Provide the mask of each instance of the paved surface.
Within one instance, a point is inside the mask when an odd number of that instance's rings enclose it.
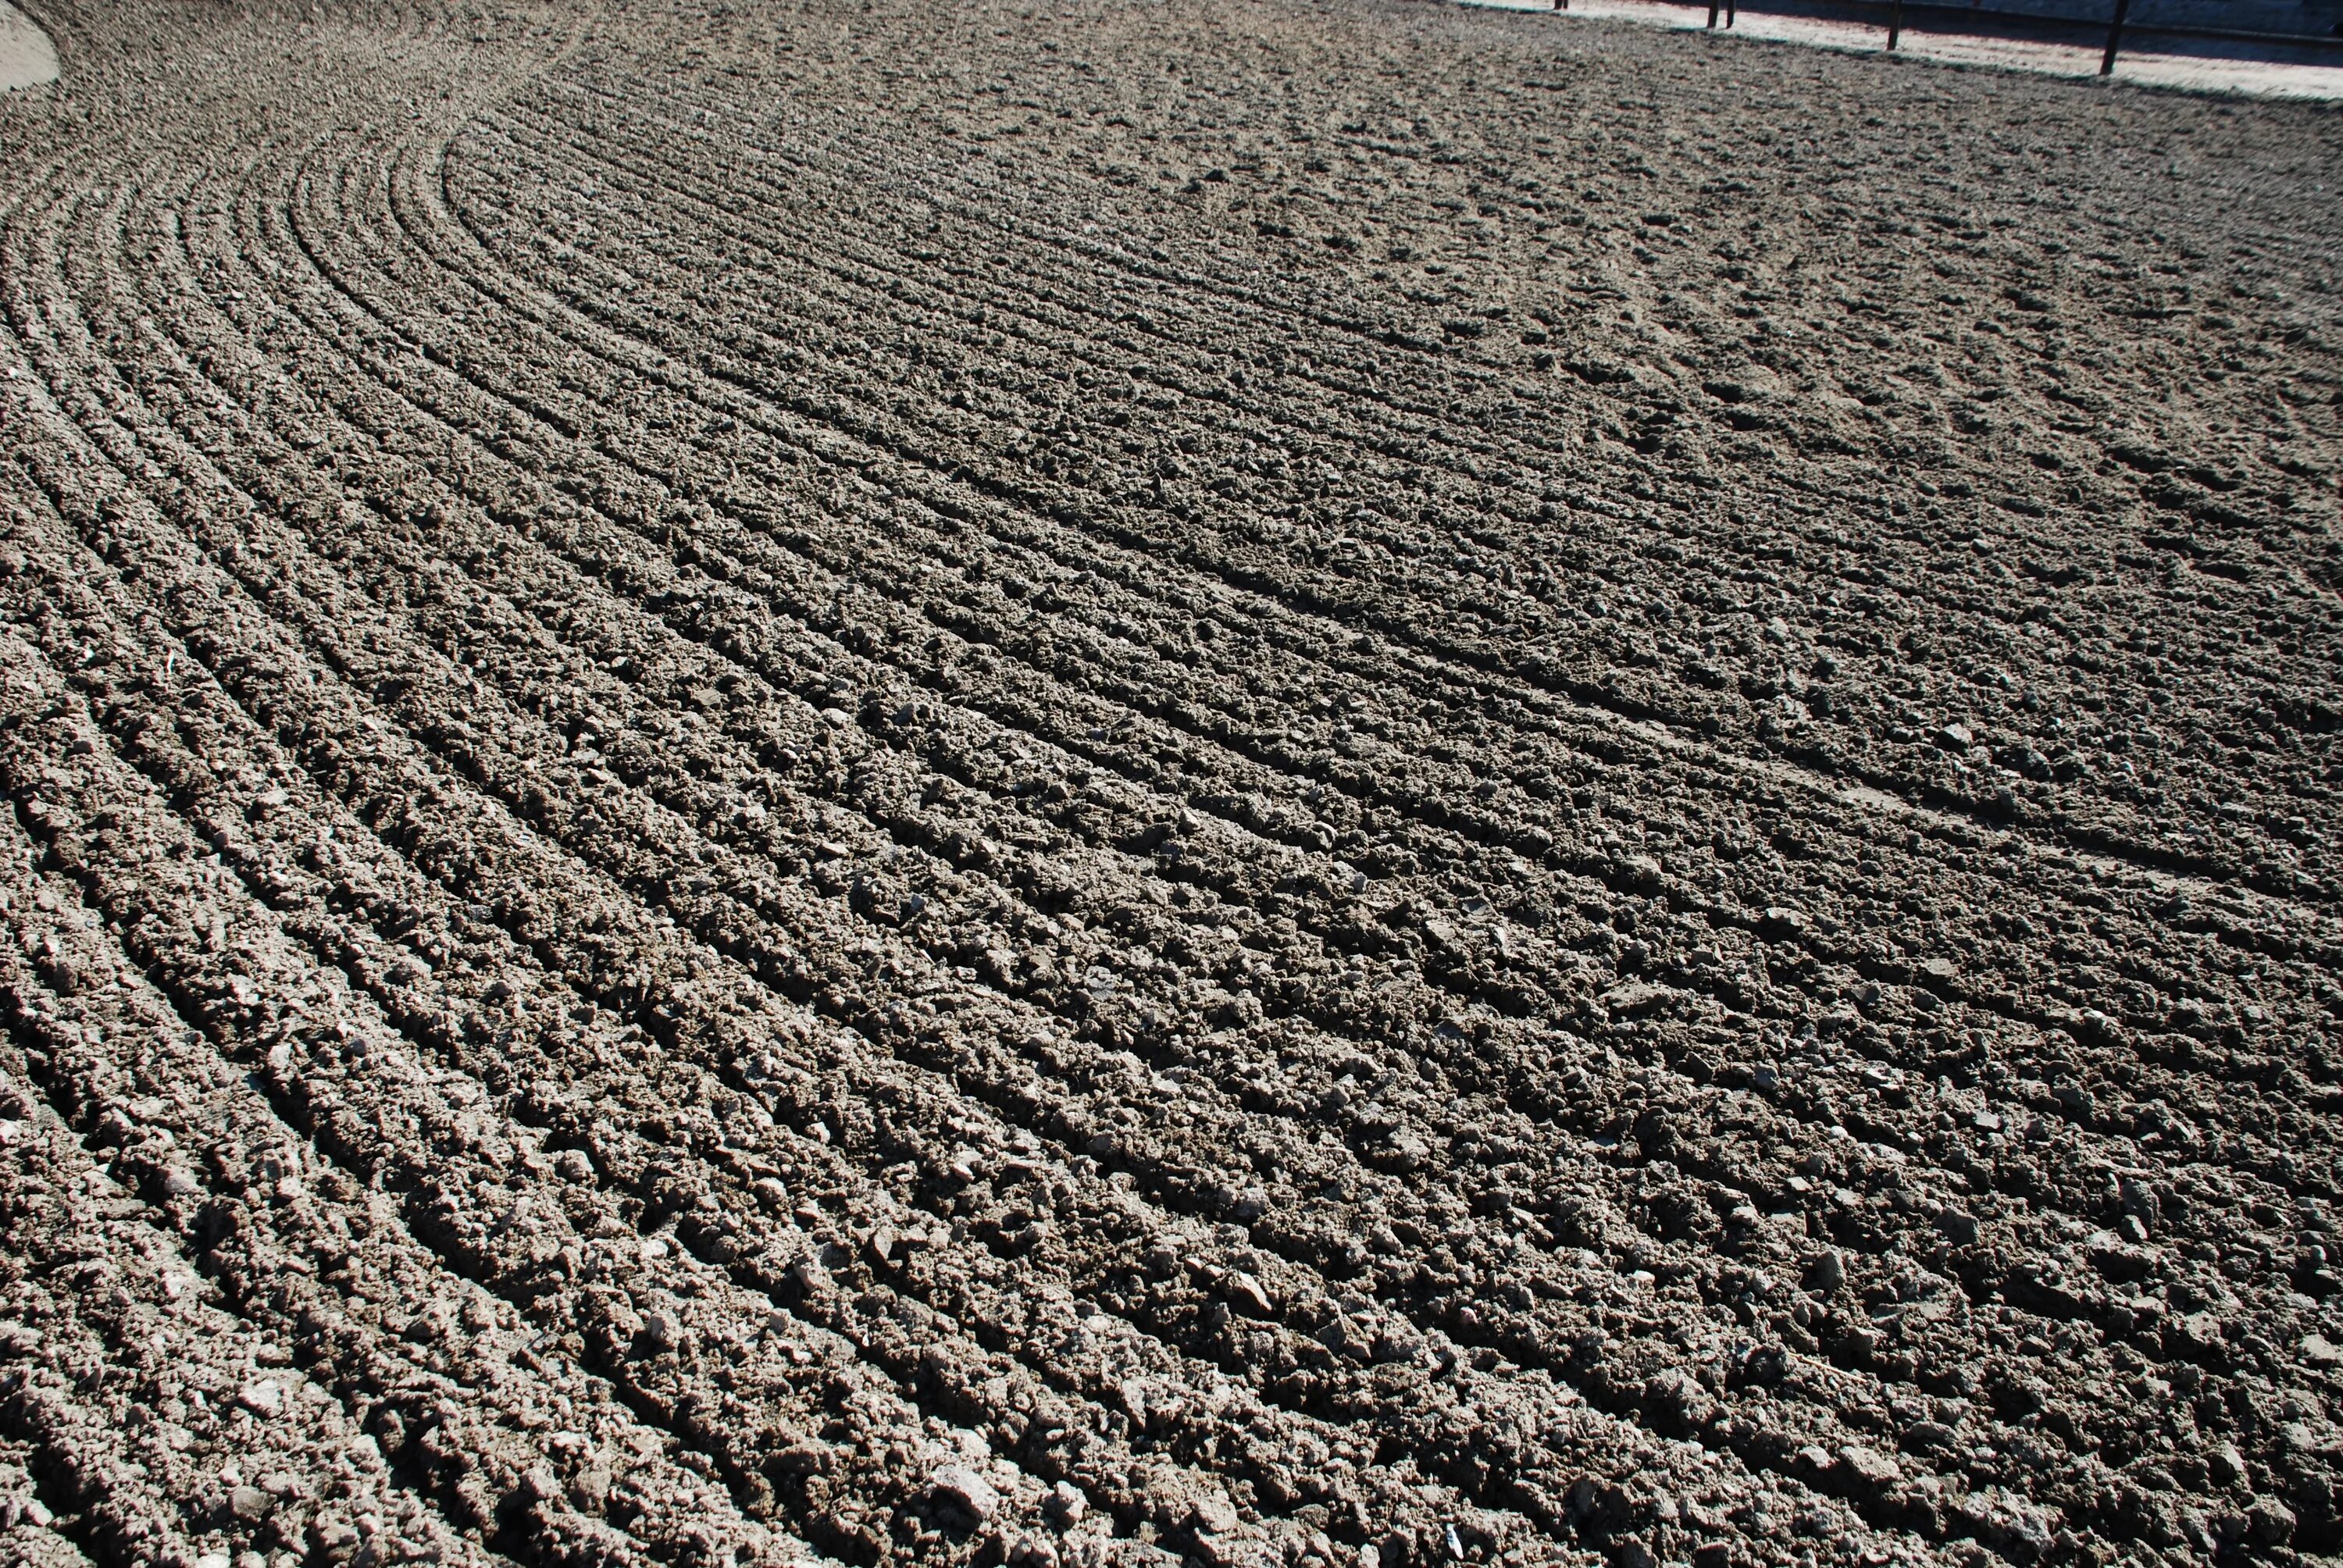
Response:
[[[2151,33],[2132,33],[2119,55],[2114,77],[2117,83],[2261,97],[2330,101],[2343,95],[2343,53],[2212,40],[2191,40],[2180,48]],[[2095,43],[1949,31],[1943,17],[1915,18],[1900,33],[1897,53],[1912,60],[2097,79],[2104,61],[2104,37]],[[1725,40],[1751,39],[1885,55],[1885,14],[1872,21],[1852,21],[1744,11],[1727,26],[1721,15],[1716,32]],[[1682,31],[1709,31],[1707,6],[1657,0],[1575,0],[1565,14],[1536,0],[1463,0],[1503,9],[1538,12],[1565,21],[1624,22]]]
[[[0,91],[41,85],[56,80],[60,72],[52,40],[22,12],[0,0]]]

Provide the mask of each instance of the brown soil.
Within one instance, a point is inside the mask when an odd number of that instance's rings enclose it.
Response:
[[[1402,4],[366,5],[42,0],[65,80],[0,101],[0,1541],[22,1561],[246,1568],[445,1562],[1424,1568],[1440,1563],[2107,1563],[2330,1553],[2343,1543],[2338,1165],[2338,256],[2336,115]]]

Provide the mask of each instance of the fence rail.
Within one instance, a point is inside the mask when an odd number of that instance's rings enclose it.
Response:
[[[2106,21],[1926,0],[1815,0],[1812,10],[1886,13],[1886,50],[1898,48],[1906,16],[1948,17],[1971,24],[1982,22],[2018,29],[2074,32],[2106,26],[2100,75],[2111,75],[2126,39],[2144,35],[2343,52],[2343,27],[2332,34],[2273,32],[2165,22],[2138,22],[2129,15],[2132,0],[2112,0],[2112,12]],[[1707,26],[1732,28],[1737,17],[1737,0],[1709,0]],[[1554,0],[1554,9],[1568,9],[1568,0]],[[1792,5],[1783,9],[1804,12],[1808,6]],[[1774,9],[1761,5],[1753,9]]]

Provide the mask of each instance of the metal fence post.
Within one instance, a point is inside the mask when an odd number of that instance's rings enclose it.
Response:
[[[1889,52],[1895,51],[1900,40],[1901,22],[1903,0],[1895,0],[1891,11],[1886,48]]]
[[[2127,15],[2130,0],[2117,0],[2099,74],[2103,76],[2112,76],[2120,45],[2122,33]]]

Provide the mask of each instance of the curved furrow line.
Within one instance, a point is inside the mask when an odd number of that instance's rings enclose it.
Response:
[[[618,1345],[621,1345],[621,1352],[623,1352],[623,1345],[626,1345],[626,1338],[621,1338],[621,1341],[618,1341]]]
[[[785,1268],[776,1268],[776,1271],[773,1271],[773,1275],[782,1275],[782,1272],[785,1272]],[[895,1218],[895,1223],[905,1223],[902,1221],[902,1217],[898,1214]],[[916,1235],[916,1226],[907,1226],[908,1229]],[[788,1263],[788,1259],[782,1259],[782,1263]],[[689,1205],[682,1205],[682,1207],[689,1207]],[[606,1133],[604,1137],[608,1137]],[[653,1174],[657,1174],[655,1171]],[[917,1364],[915,1361],[913,1364]]]
[[[1026,1568],[1503,1568],[2000,1557],[2037,1568],[2333,1544],[2343,1480],[2332,1463],[2335,923],[2322,911],[2325,568],[2303,523],[2331,489],[2322,262],[2283,224],[2227,256],[2206,190],[2258,215],[2324,134],[2282,109],[2174,129],[2158,101],[1932,76],[1904,140],[1856,127],[1876,87],[1835,58],[1764,55],[1745,74],[1763,151],[1687,122],[1661,85],[1715,71],[1683,40],[1318,5],[932,15],[920,3],[465,15],[435,6],[203,15],[129,0],[40,115],[1,104],[0,330],[0,759],[15,1010],[26,1084],[146,1195],[145,1224],[379,1443],[408,1520],[527,1560]],[[182,1461],[75,1491],[143,1531],[221,1523]],[[2058,150],[2109,203],[2002,199]],[[82,1442],[65,1407],[48,1445],[0,1437],[43,1475]],[[2004,763],[2023,833],[1977,829]],[[2195,881],[2063,849],[2107,838]],[[1615,714],[1715,719],[1703,739]]]
[[[465,655],[467,663],[474,663],[478,662],[477,653]]]
[[[1874,975],[1880,979],[1895,980],[1906,978],[1893,966],[1881,967],[1866,965],[1871,970]],[[1740,915],[1735,919],[1735,923],[1747,926],[1755,923],[1754,911],[1750,914]],[[2147,1023],[2152,1027],[2155,1020],[2151,1019],[2141,1020]],[[2039,1012],[2033,1015],[2038,1017]]]
[[[476,1532],[525,1525],[522,1534],[534,1539],[534,1553],[560,1561],[623,1561],[639,1551],[596,1523],[584,1523],[568,1512],[558,1489],[544,1495],[529,1495],[530,1478],[549,1462],[558,1469],[591,1473],[596,1465],[607,1465],[607,1450],[581,1439],[549,1452],[534,1443],[513,1457],[512,1440],[479,1432],[472,1442],[456,1442],[468,1418],[447,1414],[447,1383],[438,1369],[427,1369],[438,1388],[407,1389],[407,1404],[388,1406],[390,1434],[405,1433],[425,1446],[407,1457],[440,1474],[460,1523]],[[675,1507],[677,1497],[689,1503],[699,1490],[689,1475],[662,1465],[644,1465],[644,1439],[628,1417],[614,1412],[608,1396],[573,1401],[568,1394],[513,1394],[496,1387],[500,1379],[511,1383],[513,1376],[488,1346],[486,1365],[458,1363],[452,1371],[488,1382],[463,1389],[468,1398],[513,1413],[513,1424],[523,1430],[544,1426],[544,1416],[531,1411],[554,1406],[596,1409],[595,1428],[619,1422],[613,1441],[631,1454],[640,1486],[623,1490],[618,1503],[643,1513],[635,1523],[665,1559],[698,1554],[728,1533],[696,1506],[683,1519],[659,1519],[659,1512]],[[407,1196],[420,1209],[415,1219],[421,1232],[432,1232],[441,1248],[455,1241],[460,1274],[482,1278],[511,1297],[513,1282],[496,1276],[541,1265],[541,1259],[524,1249],[519,1257],[461,1255],[468,1231],[488,1231],[485,1223],[466,1221],[469,1196],[457,1189],[454,1211],[447,1210],[447,1194],[435,1171],[428,1169],[413,1181]],[[176,995],[179,1006],[211,1007],[216,1012],[203,1020],[215,1036],[245,1029],[237,1037],[246,1055],[258,1055],[250,1019],[236,1020],[236,1010],[256,1004],[248,967],[223,973],[225,926],[196,923],[196,942],[207,942],[209,977],[198,980],[195,993]],[[395,1277],[373,1287],[377,1303],[450,1298],[449,1291],[414,1277]],[[363,1122],[357,1128],[343,1127],[332,1153],[363,1170],[372,1163]],[[369,1395],[387,1385],[413,1385],[413,1373],[384,1373],[367,1361],[347,1372]],[[301,1305],[284,1306],[285,1287],[264,1279],[245,1285],[255,1301],[272,1301],[279,1322],[302,1318]],[[728,1533],[751,1554],[786,1556],[779,1544],[764,1544],[764,1533],[740,1521]],[[67,572],[47,578],[49,592],[32,602],[45,610],[65,600],[87,574]],[[28,762],[29,776],[19,776],[19,794],[34,798],[46,778],[53,793],[57,781],[69,777],[63,769],[37,769],[37,762]],[[86,473],[58,477],[68,498],[85,508],[85,528],[96,524],[96,511],[86,494]],[[106,663],[106,653],[91,659],[94,645],[79,640],[80,622],[64,631],[65,651],[78,651],[77,664]],[[183,1204],[183,1219],[196,1233],[212,1221],[200,1201]],[[285,938],[273,930],[257,930],[236,944],[241,967],[256,943]],[[164,917],[170,936],[185,946],[188,939],[186,923]],[[607,1475],[605,1481],[582,1483],[598,1504],[607,1502]],[[110,501],[110,525],[117,528],[127,518],[117,491],[117,501]],[[110,806],[100,805],[88,815],[102,829]],[[226,1020],[220,1020],[220,993],[235,1003]],[[209,765],[200,759],[189,765],[197,779],[206,775]],[[324,1257],[322,1241],[297,1248]],[[445,1094],[448,1081],[436,1081],[428,1094]],[[367,1349],[367,1329],[359,1329],[361,1351]],[[168,685],[168,668],[163,665],[158,687]],[[433,1432],[447,1420],[457,1422],[443,1432]],[[161,1182],[167,1171],[154,1170],[149,1175]],[[157,898],[166,898],[169,889],[151,889]],[[302,1332],[317,1327],[302,1319]],[[65,749],[58,757],[87,754]],[[304,1130],[318,1138],[317,1124]],[[350,1286],[364,1296],[363,1282]],[[296,1291],[314,1296],[314,1287]],[[169,904],[157,905],[157,918]]]
[[[20,938],[0,951],[0,986],[10,1034],[0,1049],[0,1086],[12,1131],[0,1163],[0,1211],[9,1241],[10,1368],[0,1408],[53,1510],[26,1489],[12,1501],[12,1561],[42,1562],[41,1528],[54,1523],[102,1558],[190,1563],[211,1550],[357,1545],[363,1531],[377,1561],[484,1563],[492,1559],[418,1507],[387,1474],[382,1456],[327,1395],[289,1368],[282,1318],[237,1319],[209,1300],[196,1261],[124,1187],[136,1162],[116,1151],[132,1124],[119,1109],[104,1125],[85,1103],[52,1108],[40,1084],[54,1084],[124,1026],[103,958],[110,943],[67,885],[41,875],[13,817],[0,830],[0,872]]]
[[[1231,272],[1255,278],[1276,274],[1266,274],[1257,252],[1232,252]],[[1068,234],[1050,236],[1062,246],[1069,244],[1099,243]],[[1063,182],[1062,172],[1055,170],[1038,170],[1034,173],[1045,182]],[[868,122],[847,120],[848,134],[852,135]],[[1211,230],[1205,229],[1200,236],[1208,247]],[[1040,216],[1046,217],[1049,208],[1044,205],[1039,207]],[[873,161],[867,156],[861,161],[866,167]],[[964,159],[959,166],[964,170],[968,166]],[[1399,195],[1413,195],[1403,187]],[[870,141],[866,133],[862,138],[866,145]],[[1158,261],[1170,259],[1159,256]]]
[[[399,1226],[359,1200],[355,1222],[337,1212],[364,1191],[242,1087],[243,1080],[171,1009],[95,924],[72,880],[34,874],[17,882],[45,981],[17,963],[5,990],[10,1030],[25,1050],[32,1091],[108,1156],[91,1189],[185,1241],[194,1258],[167,1265],[160,1280],[165,1317],[221,1317],[201,1299],[215,1291],[246,1318],[234,1328],[200,1321],[118,1338],[175,1347],[183,1370],[133,1372],[162,1462],[142,1457],[175,1495],[199,1498],[232,1489],[196,1527],[243,1538],[260,1550],[341,1552],[370,1540],[378,1561],[493,1561],[466,1533],[529,1561],[606,1564],[659,1561],[625,1538],[572,1514],[558,1492],[499,1511],[491,1485],[511,1493],[531,1473],[552,1474],[544,1448],[516,1441],[524,1421],[573,1407],[592,1435],[568,1433],[594,1459],[599,1441],[627,1437],[590,1417],[597,1402],[575,1376],[534,1377],[506,1362],[520,1343],[467,1321],[458,1366],[404,1343],[399,1301],[462,1299],[431,1265],[384,1273],[353,1253],[354,1235],[381,1246]],[[412,1495],[387,1496],[384,1447],[407,1480],[419,1473],[447,1518],[432,1518]],[[11,816],[8,833],[31,859],[40,857]],[[511,1424],[485,1422],[465,1405],[478,1402]],[[142,1065],[129,1070],[120,1050],[139,1043]],[[188,1422],[210,1432],[207,1443],[189,1444]],[[32,795],[44,816],[65,802]],[[216,1346],[246,1357],[221,1366]]]
[[[473,669],[492,670],[512,667],[518,648],[500,650],[476,645],[458,655],[460,663]],[[571,726],[586,725],[588,732],[627,731],[638,727],[626,717],[612,724],[609,714],[573,709],[568,719]],[[494,625],[498,611],[487,606],[458,607],[453,611],[453,623],[459,628],[478,628]],[[559,588],[530,593],[533,602],[561,605],[567,620],[578,608]],[[616,606],[589,607],[580,620],[608,625],[614,616],[624,618]],[[477,554],[455,534],[442,530],[440,544],[460,556]],[[779,743],[777,737],[768,733],[746,738],[749,750],[769,750]],[[673,661],[655,652],[643,657],[642,662],[654,666]],[[692,678],[689,671],[671,674],[678,686],[688,684]],[[542,707],[543,699],[518,698],[522,707]],[[741,790],[741,781],[736,778],[728,783],[728,790]],[[419,584],[414,598],[422,598],[427,590]],[[1210,1161],[1210,1151],[1200,1151],[1199,1158]],[[1312,1250],[1322,1254],[1327,1249],[1322,1244]],[[779,792],[768,789],[766,798],[772,799]],[[1225,1152],[1215,1163],[1226,1164]],[[608,657],[592,662],[611,663]],[[789,737],[803,742],[803,734]],[[670,794],[668,804],[678,804]],[[694,767],[713,765],[693,762]]]
[[[1581,691],[1578,688],[1587,685],[1583,680],[1561,690],[1563,694],[1599,709],[1607,709],[1626,718],[1640,719],[1653,716],[1638,705],[1622,708],[1596,685]],[[1908,780],[1885,775],[1874,777],[1865,775],[1865,781],[1875,787],[1892,788],[1907,794],[1912,793]],[[2170,857],[2149,854],[2142,864],[2169,865]],[[1513,661],[1501,661],[1509,676],[1518,678],[1523,672]],[[1921,788],[1920,794],[1931,797],[1943,793],[1939,789]],[[1974,802],[1954,802],[1958,808],[1974,814]],[[1515,520],[1525,526],[1534,526],[1535,518],[1526,516]],[[1471,662],[1485,667],[1489,661],[1484,658]],[[1404,624],[1409,618],[1400,617],[1396,624]],[[1226,395],[1216,388],[1214,395],[1216,398]],[[2007,825],[1996,819],[1993,826]],[[665,186],[663,196],[674,187]],[[1021,276],[1026,269],[1019,268],[1016,273]],[[1332,607],[1315,606],[1308,608],[1326,608]],[[1407,553],[1417,553],[1411,548]]]
[[[11,838],[23,846],[17,815],[35,826],[47,852],[8,856],[21,879],[9,892],[40,977],[20,962],[5,991],[8,1022],[45,1093],[108,1160],[114,1177],[148,1200],[127,1207],[176,1232],[195,1260],[166,1274],[166,1314],[185,1317],[202,1298],[196,1268],[250,1324],[226,1341],[266,1335],[238,1368],[208,1366],[199,1336],[190,1382],[163,1381],[152,1397],[153,1441],[176,1456],[158,1469],[176,1496],[210,1496],[209,1480],[190,1485],[187,1421],[226,1445],[228,1488],[254,1483],[253,1495],[204,1504],[198,1528],[256,1533],[259,1545],[341,1553],[389,1528],[373,1549],[382,1560],[478,1556],[450,1532],[532,1545],[531,1560],[588,1563],[647,1562],[637,1547],[570,1514],[557,1493],[505,1508],[538,1516],[522,1532],[485,1486],[545,1471],[548,1452],[517,1438],[557,1406],[601,1438],[628,1436],[604,1430],[608,1402],[521,1357],[527,1372],[507,1364],[520,1341],[475,1333],[454,1355],[431,1358],[400,1345],[401,1302],[464,1299],[432,1259],[417,1264],[393,1213],[367,1206],[357,1185],[242,1089],[245,1080],[128,963],[75,886],[89,864],[49,835],[72,814],[65,750],[44,750],[34,732],[38,701],[60,689],[35,678],[39,656],[10,638]],[[363,1477],[376,1438],[449,1510],[447,1525],[417,1515],[415,1500],[387,1505],[344,1481],[304,1478],[306,1462],[276,1450],[284,1442]],[[156,846],[133,852],[131,874],[155,882]],[[339,1441],[330,1435],[338,1397],[353,1424]],[[248,970],[236,970],[224,989],[246,995]],[[116,795],[105,811],[142,810]],[[310,1374],[267,1372],[297,1360]],[[466,1404],[504,1418],[503,1431]],[[424,1445],[401,1452],[403,1430]]]
[[[0,1221],[9,1243],[8,1291],[13,1363],[43,1351],[32,1365],[12,1364],[0,1385],[0,1425],[14,1452],[25,1452],[48,1493],[71,1520],[61,1553],[82,1562],[81,1545],[102,1558],[143,1552],[155,1559],[193,1563],[196,1533],[212,1522],[189,1520],[122,1454],[118,1428],[126,1410],[92,1407],[77,1396],[76,1383],[103,1382],[107,1372],[125,1384],[147,1371],[133,1344],[128,1366],[115,1365],[105,1333],[123,1320],[168,1346],[172,1329],[153,1327],[169,1278],[105,1226],[100,1208],[120,1191],[26,1084],[23,1056],[13,1038],[0,1047],[0,1092],[10,1095],[12,1138],[0,1167]],[[59,1513],[37,1496],[31,1475],[20,1468],[10,1479],[11,1526],[54,1523]],[[121,1306],[93,1325],[55,1298],[85,1282],[121,1289]],[[11,951],[8,967],[22,967],[23,958]]]
[[[691,1535],[687,1535],[687,1543],[699,1543],[699,1544],[686,1544],[689,1552],[696,1552],[708,1546],[708,1534],[703,1527],[696,1523],[696,1526],[691,1526],[696,1533],[691,1533]],[[693,1492],[693,1486],[687,1481],[682,1485],[682,1495],[686,1498],[690,1498]],[[505,1259],[495,1259],[499,1265],[505,1267],[507,1271],[511,1266],[511,1261]],[[509,1282],[498,1282],[507,1293],[511,1293],[514,1285]],[[73,486],[73,478],[65,478],[61,481],[69,490]],[[579,1453],[573,1458],[594,1458],[590,1453]],[[474,1266],[480,1266],[480,1259],[468,1259]],[[519,1473],[516,1471],[516,1474],[525,1474],[528,1467],[522,1467]],[[654,1476],[650,1476],[655,1482],[659,1477],[654,1471]],[[672,1411],[668,1411],[668,1418],[672,1418]],[[630,1390],[630,1392],[639,1392],[639,1390]],[[152,463],[147,465],[152,472]],[[525,1507],[525,1500],[522,1500],[522,1507]]]
[[[448,1333],[491,1362],[501,1354],[538,1371],[533,1351],[553,1342],[555,1372],[572,1356],[608,1376],[642,1421],[681,1432],[729,1462],[739,1455],[717,1432],[747,1414],[768,1446],[784,1442],[792,1384],[828,1390],[859,1381],[885,1416],[893,1382],[870,1379],[853,1345],[777,1312],[767,1299],[656,1238],[639,1239],[623,1217],[630,1205],[577,1182],[534,1150],[544,1135],[506,1121],[477,1084],[417,1061],[387,1020],[253,923],[268,918],[232,890],[218,919],[236,920],[237,969],[169,946],[167,905],[150,904],[156,878],[127,873],[74,835],[105,836],[129,817],[169,843],[174,826],[160,805],[138,806],[136,784],[74,801],[44,798],[22,772],[8,782],[52,847],[63,843],[109,913],[143,940],[139,956],[215,1033],[264,1042],[273,1094],[300,1131],[401,1196],[409,1220],[458,1271],[517,1308],[525,1333],[483,1347],[478,1333],[494,1326],[437,1288],[388,1298],[438,1302],[439,1318],[415,1320],[404,1337],[427,1343]],[[608,1513],[664,1557],[785,1561],[804,1550],[738,1515],[728,1527],[697,1467],[666,1460],[663,1442],[608,1403],[518,1467],[498,1464],[512,1441],[459,1445],[460,1424],[437,1432],[447,1389],[375,1419],[377,1429],[447,1466],[473,1528],[505,1529],[553,1561],[625,1561],[639,1549],[568,1513],[572,1495]],[[639,1274],[629,1290],[564,1291],[558,1282]],[[727,1477],[769,1509],[771,1483],[753,1468]],[[572,1402],[541,1396],[519,1424],[541,1428]],[[241,1008],[299,1019],[266,1027],[220,1018]],[[820,1469],[825,1446],[798,1435],[802,1459]],[[305,1332],[341,1325],[293,1308]],[[147,1177],[166,1185],[171,1172],[157,1163]]]
[[[588,142],[541,113],[535,128],[538,146],[559,145],[584,160],[641,177],[643,186],[672,201],[690,191],[698,214],[732,239],[754,233],[768,248],[779,242],[763,237],[781,231],[800,249],[774,257],[900,306],[932,295],[965,302],[960,308],[930,316],[967,325],[990,325],[990,307],[1008,300],[1028,327],[1011,337],[1027,357],[1019,362],[1031,372],[1043,365],[1036,351],[1043,342],[1059,343],[1067,319],[1101,324],[1065,347],[1095,369],[1121,372],[1128,367],[1104,352],[1121,344],[1101,335],[1130,324],[1131,311],[1112,314],[1094,308],[1072,285],[1076,273],[1061,271],[1058,290],[1042,296],[1039,286],[1065,255],[1105,260],[1113,255],[1080,236],[1015,229],[989,209],[971,205],[950,209],[953,216],[982,223],[1035,245],[1015,276],[1023,287],[1002,290],[991,272],[964,262],[947,271],[956,288],[937,286],[934,270],[889,272],[886,254],[851,234],[825,247],[805,245],[806,235],[785,223],[790,203],[769,198],[748,208],[765,221],[753,228],[740,226],[741,205],[710,195],[706,171],[671,159],[664,146],[619,147],[602,136]],[[1405,455],[1396,442],[1426,437],[1479,455],[1494,455],[1502,449],[1472,446],[1452,425],[1429,417],[1393,437],[1343,431],[1362,449],[1396,457]],[[804,147],[758,150],[759,162],[776,162],[847,187],[868,176],[869,164],[824,168]],[[1364,382],[1342,383],[1321,380],[1312,360],[1295,375],[1338,397],[1374,402],[1389,389]],[[1272,407],[1250,405],[1238,394],[1216,388],[1233,414],[1298,431],[1302,427]],[[1257,303],[1253,315],[1230,326],[1255,329],[1292,315],[1273,306]],[[604,92],[600,106],[628,117],[644,117],[639,106],[619,104]],[[515,104],[496,117],[506,136],[525,107]],[[1142,333],[1177,354],[1187,347],[1181,339]],[[564,83],[556,89],[581,96],[595,93],[585,83]],[[880,274],[888,281],[875,285],[855,276],[849,266]],[[1158,380],[1163,388],[1193,394],[1197,385]],[[1191,367],[1212,379],[1212,361],[1197,356]],[[990,382],[1013,397],[1015,384],[1001,377]],[[1478,473],[1453,467],[1451,477],[1477,480]],[[1162,370],[1142,365],[1133,374],[1161,378]],[[1531,446],[1532,451],[1557,457],[1564,448]],[[1439,411],[1436,404],[1405,412],[1427,417]],[[687,128],[650,119],[664,133]],[[1150,281],[1186,282],[1157,274]],[[1054,307],[1064,319],[1044,314]]]

